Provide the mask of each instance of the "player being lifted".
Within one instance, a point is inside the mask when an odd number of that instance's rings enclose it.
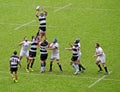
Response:
[[[32,69],[35,59],[37,50],[36,52],[37,48],[38,42],[38,40],[37,36],[32,36],[31,47],[29,51],[29,62],[28,60],[26,71],[29,72],[29,70],[31,71],[35,71]]]
[[[40,9],[40,6],[37,6],[36,9],[36,16],[38,19],[40,23],[39,29],[37,34],[39,34],[39,41],[41,41],[44,36],[46,41],[47,40],[46,33],[46,20],[47,12],[44,8]]]
[[[10,59],[10,73],[12,78],[14,82],[18,82],[18,73],[17,75],[18,67],[18,63],[21,68],[21,66],[20,61],[18,56],[17,55],[17,51],[13,51],[15,52],[12,54],[15,54],[11,56]]]
[[[82,53],[81,52],[81,48],[80,39],[78,37],[74,42],[76,45],[77,43],[79,47],[78,60],[77,58],[78,61],[79,71],[84,72],[85,70],[85,69],[81,63],[80,61]],[[74,45],[70,44],[71,47]]]
[[[96,54],[95,52],[94,57],[97,57],[96,62],[96,64],[99,68],[98,72],[103,71],[99,63],[101,62],[105,70],[105,74],[108,74],[108,72],[106,64],[106,60],[104,59],[106,59],[105,54],[102,48],[101,48],[99,43],[96,43],[95,47],[96,49]]]
[[[70,63],[70,65],[72,65],[74,69],[75,67],[75,71],[76,70],[74,74],[75,74],[75,75],[79,73],[79,68],[78,64],[79,64],[78,60],[79,54],[79,47],[78,43],[74,42],[74,45],[70,48],[64,48],[67,50],[72,50],[72,57]]]
[[[53,51],[52,52],[50,63],[50,67],[49,72],[53,71],[52,70],[53,61],[56,59],[56,60],[61,72],[63,71],[62,68],[62,67],[59,60],[60,60],[59,53],[59,45],[56,38],[54,38],[52,43],[50,45],[48,49]]]

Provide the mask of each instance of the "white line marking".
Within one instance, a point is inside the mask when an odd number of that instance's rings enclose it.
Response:
[[[19,74],[27,75],[40,76],[50,76],[63,77],[73,78],[86,79],[90,79],[95,80],[100,78],[90,77],[84,77],[71,75],[63,75],[62,73],[57,75],[58,74],[46,74],[47,72],[42,74],[40,73],[36,73],[32,72],[28,73],[24,72],[19,72]],[[102,79],[108,81],[113,81],[120,82],[120,80],[116,79]],[[5,73],[9,74],[9,72],[0,71],[0,73]],[[107,76],[107,75],[106,74],[106,76]]]
[[[17,26],[21,26],[22,24],[17,23],[19,24],[15,23],[2,23],[1,21],[0,25],[4,25],[8,26],[6,25]],[[62,26],[49,25],[46,27],[53,28],[57,28]],[[40,26],[38,25],[33,24],[31,25],[26,25],[29,26]]]
[[[68,4],[55,10],[53,11],[56,12],[57,12],[68,7],[72,5],[71,3]]]
[[[87,87],[89,88],[94,87],[92,86],[96,85],[96,83],[100,82],[102,80],[107,76],[109,75],[105,75],[103,76],[96,81]],[[108,73],[111,74],[113,72],[111,71]]]
[[[14,29],[14,30],[18,30],[19,29],[32,23],[36,21],[34,20],[31,21],[26,23],[19,26]]]

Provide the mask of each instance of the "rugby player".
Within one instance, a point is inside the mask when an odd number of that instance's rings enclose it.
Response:
[[[21,66],[20,61],[18,56],[17,55],[17,51],[14,51],[14,56],[13,54],[10,58],[10,74],[14,82],[18,82],[18,73],[17,75],[18,67],[18,63],[21,68]]]
[[[29,53],[28,49],[31,43],[30,40],[29,42],[26,36],[24,37],[24,41],[20,42],[19,45],[22,46],[20,53],[20,55],[19,59],[21,60],[23,56],[27,56],[26,57],[28,63],[29,57]]]
[[[51,58],[50,63],[50,67],[49,72],[53,71],[52,70],[53,61],[56,59],[56,61],[59,67],[61,72],[63,71],[62,68],[61,64],[60,63],[59,49],[59,47],[58,40],[55,38],[54,38],[52,43],[50,45],[48,49],[51,50],[52,50]]]
[[[75,42],[73,46],[70,48],[64,48],[67,50],[72,50],[72,57],[70,63],[71,66],[72,64],[73,68],[75,68],[75,74],[74,72],[75,75],[79,73],[79,68],[78,63],[79,65],[78,61],[79,53],[79,45]]]
[[[35,71],[32,69],[35,59],[38,45],[38,40],[37,36],[32,36],[31,47],[29,51],[29,62],[28,60],[26,71],[29,72],[29,70],[31,71]]]
[[[38,9],[37,11],[36,9],[36,16],[38,19],[40,23],[39,29],[37,34],[39,34],[39,40],[42,41],[42,39],[44,36],[46,41],[47,40],[46,33],[46,18],[47,14],[48,14],[46,10],[42,8],[40,14]]]
[[[102,48],[101,48],[99,43],[96,43],[95,48],[96,48],[96,52],[93,57],[97,57],[96,61],[96,65],[97,65],[99,69],[98,72],[99,72],[103,71],[101,65],[100,67],[100,63],[101,61],[103,68],[104,66],[105,72],[105,74],[109,74],[108,71],[106,64],[106,57],[104,52]]]
[[[46,60],[48,56],[47,47],[48,49],[48,41],[46,40],[42,41],[40,43],[40,57],[41,67],[40,71],[41,73],[45,72],[46,62]]]

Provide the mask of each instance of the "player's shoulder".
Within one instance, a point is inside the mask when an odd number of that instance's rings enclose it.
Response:
[[[19,60],[19,56],[16,55],[12,55],[11,58],[18,58]]]

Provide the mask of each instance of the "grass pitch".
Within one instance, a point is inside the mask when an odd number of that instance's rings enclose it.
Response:
[[[0,92],[102,92],[119,92],[120,78],[119,68],[120,42],[120,32],[119,34],[120,29],[119,24],[120,26],[120,5],[119,0],[61,0],[21,0],[0,0]],[[39,70],[40,69],[39,54],[39,47],[35,63],[33,69],[36,71],[27,74],[25,70],[26,66],[26,60],[24,57],[21,62],[23,67],[18,71],[19,77],[19,82],[14,84],[11,79],[9,73],[9,58],[14,50],[17,50],[19,55],[21,47],[18,46],[18,43],[22,41],[25,35],[30,39],[32,35],[35,35],[39,27],[39,23],[35,15],[35,9],[37,5],[45,7],[48,12],[47,21],[47,31],[48,41],[51,42],[53,38],[58,38],[60,46],[60,51],[61,63],[63,67],[64,73],[59,72],[58,66],[57,66],[55,61],[53,67],[53,72],[51,73],[48,72],[49,66],[50,56],[51,52],[49,50],[49,56],[47,60],[47,65],[46,72],[42,75]],[[76,38],[80,38],[82,55],[81,60],[82,64],[86,67],[85,73],[81,73],[75,77],[73,74],[74,70],[69,64],[71,56],[71,51],[65,51],[65,47],[69,47],[68,42],[73,42]],[[107,57],[107,64],[109,71],[113,72],[100,81],[90,88],[87,88],[98,80],[104,76],[103,73],[97,73],[97,67],[95,64],[95,58],[91,58],[95,52],[94,46],[96,42],[99,42],[104,50]]]

